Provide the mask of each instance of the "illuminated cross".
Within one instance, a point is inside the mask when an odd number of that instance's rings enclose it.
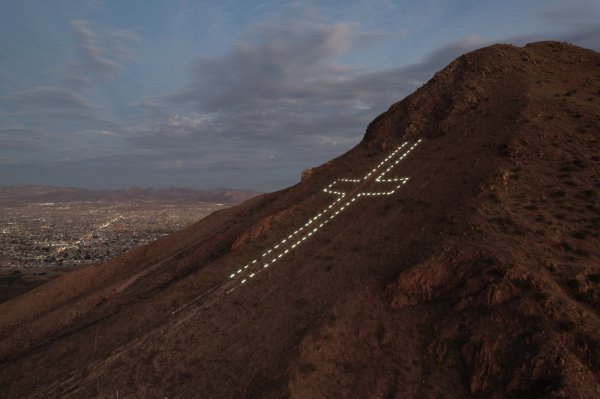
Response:
[[[322,190],[338,197],[335,201],[311,218],[303,225],[264,252],[260,257],[249,262],[245,265],[241,266],[230,275],[230,280],[239,279],[240,284],[244,284],[265,269],[270,267],[313,235],[326,224],[330,222],[359,198],[366,197],[392,195],[403,185],[408,182],[409,177],[384,178],[387,174],[413,150],[421,142],[421,138],[410,147],[407,141],[397,148],[361,179],[338,179]],[[362,190],[366,187],[382,187],[379,191],[372,191]],[[351,188],[344,190],[334,188],[345,185]],[[380,170],[384,171],[377,174]]]
[[[378,164],[375,168],[370,171],[361,179],[348,179],[344,178],[336,180],[324,189],[324,192],[336,195],[341,198],[348,196],[353,200],[362,196],[374,196],[391,195],[410,179],[407,177],[383,178],[388,172],[408,155],[420,141],[420,140],[397,157],[400,151],[408,146],[408,142],[405,142]],[[372,185],[375,187],[379,186],[382,189],[378,191],[360,191],[363,187]],[[336,186],[346,186],[351,188],[344,191],[333,188]],[[388,167],[376,177],[372,177],[378,170]],[[383,190],[386,185],[388,190]]]
[[[330,222],[359,198],[364,197],[391,195],[395,193],[400,187],[408,182],[408,177],[385,178],[392,168],[404,159],[421,141],[421,138],[410,147],[408,142],[403,143],[361,179],[338,179],[322,190],[326,193],[336,195],[338,198],[324,209],[311,218],[303,225],[264,252],[261,256],[240,267],[232,273],[227,281],[205,292],[175,310],[171,313],[176,313],[190,305],[205,298],[209,295],[216,293],[228,293],[252,279],[303,243],[325,225]],[[204,301],[204,306],[209,306],[220,298],[220,295],[213,295],[212,300]],[[362,189],[366,187],[381,187],[380,191],[367,191]],[[350,190],[335,189],[335,186],[349,186]],[[388,189],[382,189],[385,185]]]

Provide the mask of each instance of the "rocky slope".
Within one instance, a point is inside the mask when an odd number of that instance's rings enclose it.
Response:
[[[301,183],[286,190],[257,197],[239,206],[215,213],[194,226],[110,262],[70,273],[0,306],[0,384],[4,397],[162,397],[237,398],[596,398],[600,396],[600,204],[600,54],[563,43],[543,42],[520,48],[500,44],[464,55],[434,76],[430,82],[371,122],[363,141],[351,151],[307,174]],[[321,222],[335,197],[322,189],[345,191],[354,201],[276,263],[251,275],[236,270],[254,259],[263,264],[262,252],[314,219]],[[390,195],[356,196],[388,183],[333,181],[364,176],[404,142],[420,143],[385,176],[411,178]]]

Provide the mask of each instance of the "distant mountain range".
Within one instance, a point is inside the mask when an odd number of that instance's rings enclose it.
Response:
[[[163,188],[159,189],[134,187],[125,189],[113,190],[92,190],[74,187],[41,186],[31,185],[18,185],[14,186],[0,186],[0,205],[16,205],[28,203],[65,202],[98,201],[159,201],[228,203],[233,204],[242,202],[259,194],[259,192],[247,190],[236,190],[225,188],[206,189],[206,190],[176,187]]]

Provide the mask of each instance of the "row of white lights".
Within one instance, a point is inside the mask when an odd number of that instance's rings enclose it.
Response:
[[[294,231],[286,237],[263,253],[261,259],[254,259],[245,265],[240,267],[229,276],[230,279],[241,278],[240,284],[244,284],[250,279],[254,278],[257,274],[271,266],[297,247],[313,235],[320,229],[336,217],[360,197],[367,196],[374,196],[393,195],[395,191],[408,182],[408,177],[382,179],[386,174],[390,172],[392,168],[404,159],[421,141],[421,138],[411,146],[379,175],[374,180],[378,183],[398,183],[391,191],[383,192],[364,192],[358,193],[337,208],[333,209],[336,205],[340,205],[347,193],[340,191],[335,191],[331,189],[338,182],[346,182],[355,183],[366,182],[372,174],[384,166],[399,153],[409,143],[405,142],[397,148],[382,161],[362,179],[338,179],[322,190],[325,192],[339,196],[334,202],[330,204],[323,210],[308,220],[305,224]],[[293,239],[304,230],[308,230],[304,235],[295,240]],[[317,224],[318,219],[323,219],[321,222]],[[324,217],[327,213],[331,213],[328,217]]]

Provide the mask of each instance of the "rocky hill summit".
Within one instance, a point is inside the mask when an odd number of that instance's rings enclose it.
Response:
[[[600,54],[564,43],[542,42],[521,47],[495,45],[459,57],[419,89],[370,123],[363,141],[347,153],[307,173],[302,182],[285,190],[256,197],[238,206],[214,213],[191,227],[105,263],[75,271],[0,305],[0,383],[3,397],[79,398],[84,397],[318,398],[599,398],[600,390]]]

